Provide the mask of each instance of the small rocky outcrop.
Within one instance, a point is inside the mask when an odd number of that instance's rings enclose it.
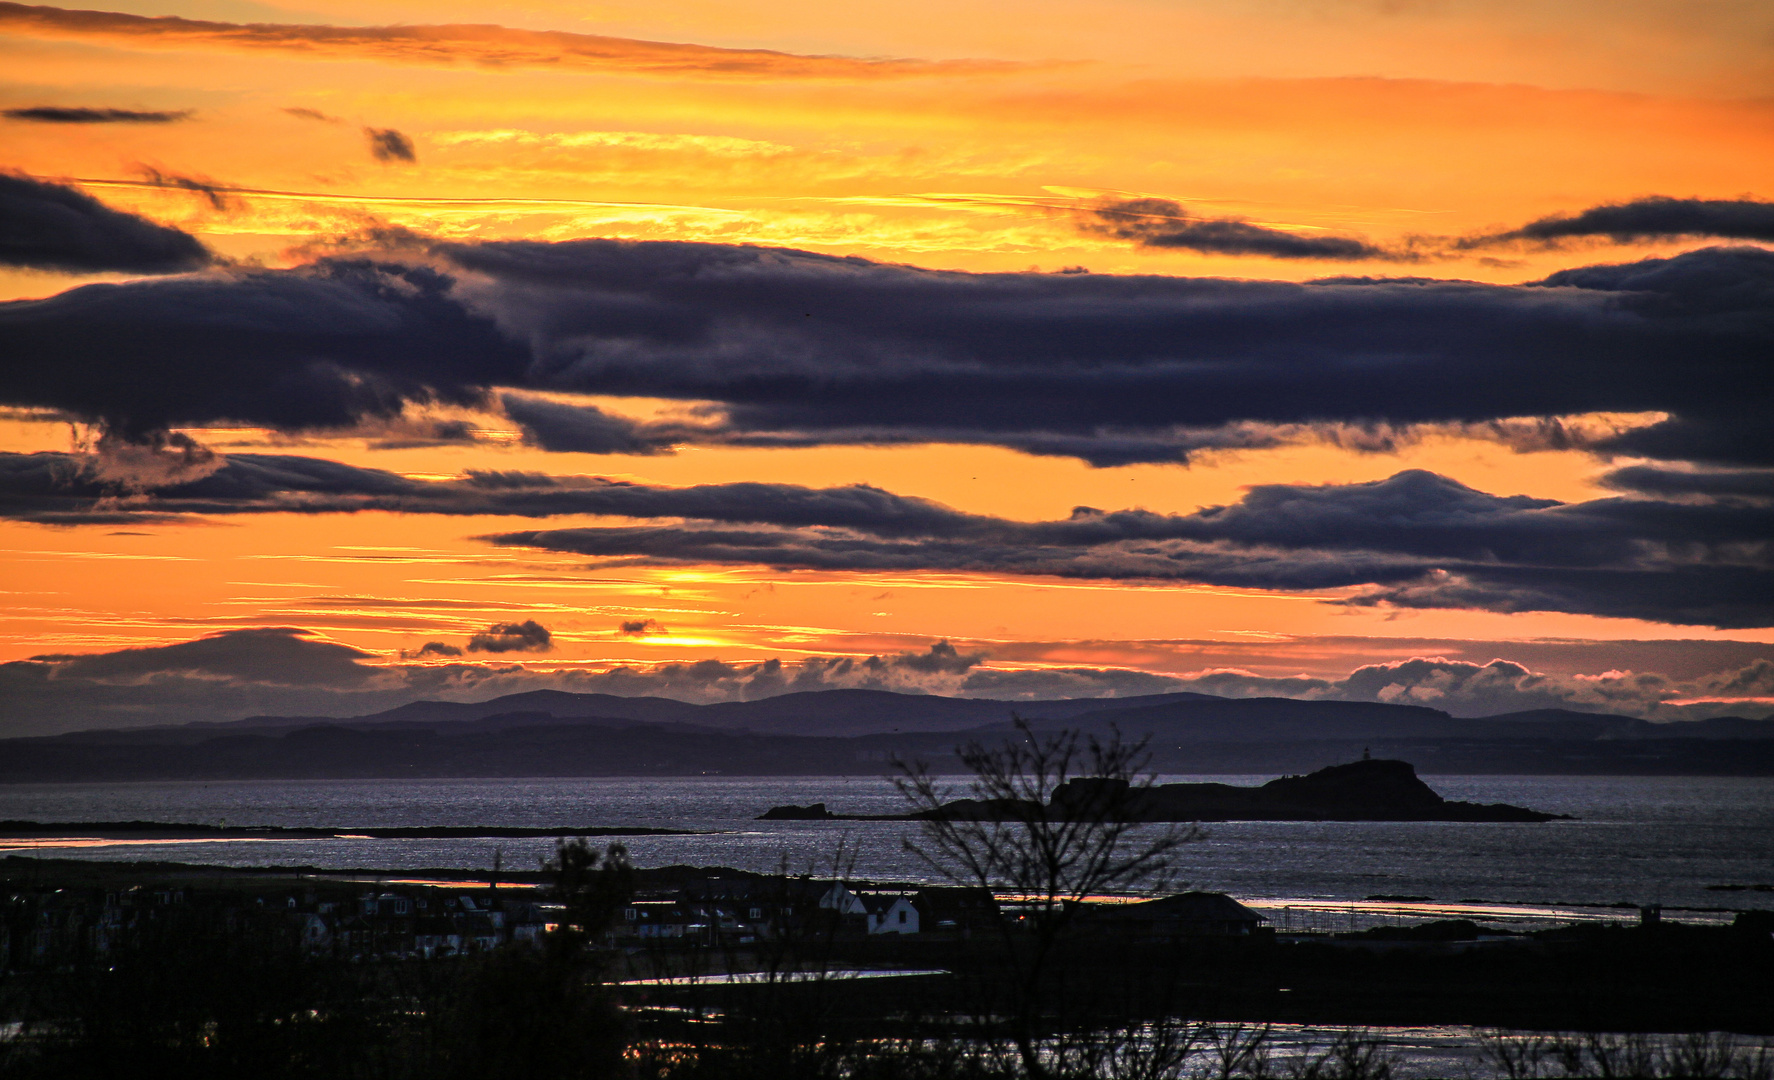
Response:
[[[1253,788],[1214,783],[1169,784],[1135,790],[1122,780],[1077,777],[1054,791],[1049,807],[1010,800],[955,800],[936,809],[908,815],[846,815],[830,813],[824,804],[774,807],[758,820],[1014,820],[1112,817],[1122,820],[1156,822],[1272,821],[1404,821],[1537,823],[1566,817],[1505,804],[1480,804],[1446,800],[1418,777],[1410,763],[1397,760],[1365,759],[1322,769],[1303,776],[1285,776]]]
[[[1118,782],[1099,779],[1075,779],[1054,793],[1055,806],[1112,806],[1131,820],[1158,821],[1292,820],[1359,821],[1544,822],[1563,817],[1506,804],[1479,804],[1446,800],[1418,777],[1410,763],[1397,760],[1366,759],[1321,769],[1303,776],[1285,776],[1253,788],[1211,783],[1160,785],[1139,791],[1107,793],[1100,786]]]

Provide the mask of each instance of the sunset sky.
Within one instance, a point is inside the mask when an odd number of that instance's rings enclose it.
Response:
[[[873,9],[789,0],[607,2],[133,0],[100,10],[0,5],[0,736],[273,713],[353,715],[424,697],[475,700],[540,687],[715,700],[846,685],[1020,699],[1178,691],[1423,703],[1468,716],[1553,706],[1675,719],[1774,712],[1774,5],[1743,0],[1092,0],[917,0]]]

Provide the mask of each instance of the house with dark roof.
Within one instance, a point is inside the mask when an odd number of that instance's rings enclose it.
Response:
[[[865,911],[865,929],[868,934],[919,934],[921,925],[921,917],[911,895],[899,892],[859,891],[855,895]]]
[[[957,933],[964,937],[995,930],[1002,918],[1002,912],[995,896],[990,889],[980,887],[934,886],[918,890],[913,897],[913,903],[918,911],[923,932],[940,932]]]

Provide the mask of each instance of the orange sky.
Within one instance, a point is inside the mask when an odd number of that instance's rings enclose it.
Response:
[[[1763,4],[1433,2],[919,2],[871,9],[748,0],[657,3],[311,2],[285,8],[242,0],[138,0],[105,11],[208,21],[160,24],[0,4],[0,109],[52,106],[192,111],[175,122],[75,125],[0,119],[0,166],[73,182],[109,205],[183,228],[241,263],[281,267],[358,244],[388,226],[459,240],[607,237],[757,243],[960,271],[1057,270],[1300,280],[1349,273],[1528,282],[1565,267],[1688,251],[1705,240],[1474,249],[1379,266],[1144,248],[1078,226],[1092,200],[1145,195],[1303,236],[1357,236],[1384,247],[1465,235],[1646,195],[1717,199],[1765,196],[1774,161],[1774,69],[1765,63],[1774,10]],[[120,527],[0,523],[0,661],[180,641],[225,628],[295,625],[385,657],[524,616],[555,631],[555,652],[515,659],[541,668],[718,657],[731,660],[916,650],[945,637],[1023,665],[1082,663],[1178,673],[1210,666],[1150,641],[1224,641],[1253,672],[1331,674],[1412,654],[1389,639],[1471,641],[1708,639],[1774,643],[1774,634],[1580,615],[1332,606],[1323,594],[947,574],[868,574],[739,567],[590,566],[585,558],[489,546],[476,537],[536,524],[374,512],[344,516],[263,515]],[[1207,453],[1190,463],[1105,467],[981,446],[689,448],[653,457],[544,452],[498,435],[509,421],[464,413],[492,437],[464,445],[379,448],[375,432],[292,437],[244,428],[189,432],[216,451],[292,452],[433,479],[493,468],[604,476],[670,486],[759,480],[822,487],[859,482],[1021,522],[1063,518],[1077,505],[1180,513],[1236,501],[1251,484],[1361,482],[1425,468],[1486,492],[1578,501],[1607,494],[1595,481],[1612,463],[1572,448],[1528,453],[1458,430],[1420,431],[1383,450],[1306,439],[1274,449]],[[0,421],[0,451],[68,450],[75,436],[65,422],[15,413]],[[0,269],[0,299],[48,296],[84,282],[127,278]],[[373,159],[363,129],[396,129],[412,141],[416,161]],[[690,405],[601,398],[602,406],[638,415]],[[618,622],[654,618],[670,633],[623,637]],[[196,178],[219,192],[151,186],[155,175]],[[1318,639],[1373,639],[1362,649],[1297,647]],[[1588,418],[1590,424],[1645,425],[1656,416]],[[374,27],[478,23],[425,32]]]

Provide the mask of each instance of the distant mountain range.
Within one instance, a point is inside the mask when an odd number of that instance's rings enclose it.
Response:
[[[259,716],[229,723],[90,732],[0,741],[0,782],[136,779],[636,775],[820,775],[882,772],[891,759],[919,757],[945,768],[958,741],[994,741],[1012,734],[1013,713],[1041,731],[1063,727],[1149,739],[1153,769],[1185,773],[1261,773],[1312,769],[1359,757],[1365,751],[1411,761],[1426,773],[1672,773],[1774,775],[1774,720],[1728,718],[1660,724],[1624,716],[1545,709],[1467,720],[1424,706],[1264,698],[1231,699],[1193,693],[1022,702],[915,695],[866,690],[831,690],[789,694],[762,700],[699,705],[664,698],[535,691],[474,703],[417,701],[380,713],[345,718]]]
[[[343,718],[318,716],[255,716],[234,722],[70,735],[73,739],[112,736],[148,741],[206,739],[221,733],[334,725],[364,729],[461,725],[487,731],[549,722],[624,721],[710,731],[834,737],[1008,728],[1013,714],[1040,726],[1057,725],[1103,732],[1116,725],[1127,736],[1151,735],[1195,741],[1262,742],[1281,739],[1445,738],[1516,739],[1765,739],[1774,738],[1774,721],[1736,717],[1661,723],[1620,715],[1544,709],[1473,719],[1418,705],[1264,698],[1229,698],[1186,692],[1129,697],[1015,701],[906,694],[864,688],[791,693],[753,701],[696,704],[660,697],[632,697],[537,690],[476,702],[416,701],[382,712]]]
[[[696,726],[704,729],[787,735],[850,736],[915,732],[958,731],[1008,723],[1012,713],[1062,722],[1111,708],[1148,707],[1189,701],[1218,702],[1228,700],[1189,692],[1118,699],[1067,699],[1019,702],[850,689],[792,693],[759,700],[698,705],[660,697],[627,697],[542,690],[511,695],[473,704],[421,700],[380,713],[343,719],[324,718],[254,717],[221,727],[259,727],[322,723],[361,725],[468,723],[508,727],[514,718],[546,714],[560,719],[587,718]]]

